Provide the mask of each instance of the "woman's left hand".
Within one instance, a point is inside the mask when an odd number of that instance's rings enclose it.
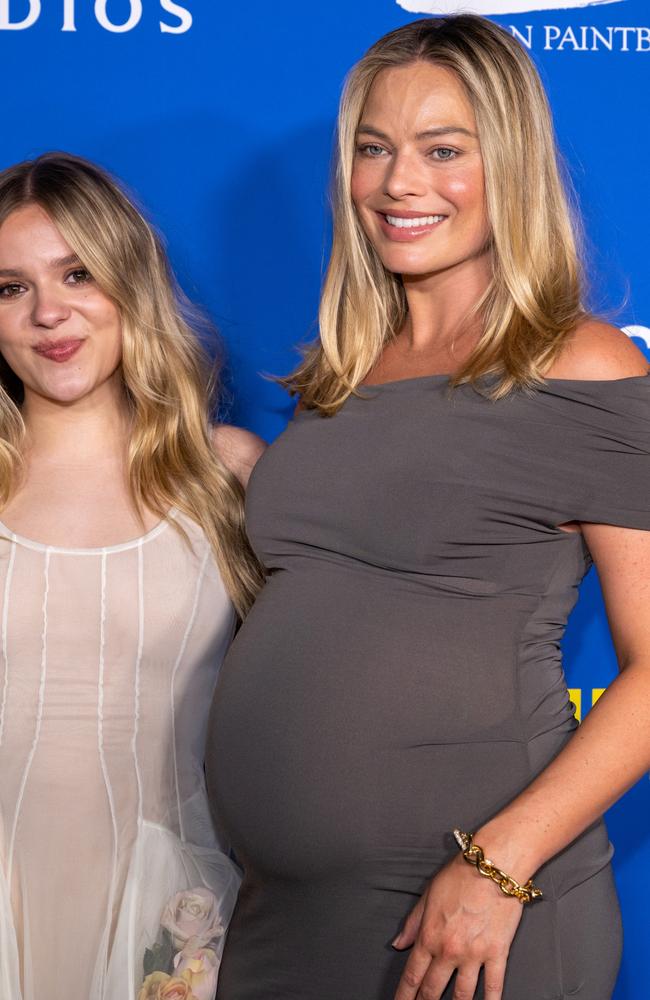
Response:
[[[398,987],[395,1000],[440,1000],[452,976],[456,972],[453,1000],[473,1000],[481,967],[484,967],[485,1000],[501,1000],[508,953],[522,915],[522,906],[516,899],[505,896],[494,882],[482,876],[459,855],[436,874],[406,921],[403,929],[392,945],[399,949],[412,948]]]

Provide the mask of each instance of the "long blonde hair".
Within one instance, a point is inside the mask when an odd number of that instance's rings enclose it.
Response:
[[[200,525],[209,540],[226,587],[240,615],[244,616],[262,582],[262,571],[250,547],[244,527],[242,486],[215,454],[210,438],[209,420],[214,387],[207,358],[192,325],[192,312],[176,285],[159,237],[117,182],[91,162],[63,153],[50,153],[0,172],[0,226],[14,210],[31,203],[41,206],[105,294],[115,302],[121,315],[123,346],[121,376],[131,419],[127,462],[129,487],[136,510],[141,514],[145,508],[165,519],[173,506]],[[5,506],[20,480],[25,429],[20,410],[22,384],[4,362],[0,371],[0,505]]]
[[[418,20],[394,30],[377,41],[349,73],[340,103],[333,197],[333,245],[322,294],[319,315],[320,339],[292,375],[280,381],[292,392],[300,395],[304,406],[333,414],[375,365],[388,341],[402,329],[408,311],[402,278],[386,269],[362,228],[350,195],[358,125],[373,81],[381,70],[424,60],[451,70],[463,85],[474,110],[483,160],[493,271],[491,283],[472,313],[481,319],[482,334],[473,353],[452,383],[474,382],[486,373],[498,375],[491,393],[496,399],[517,387],[538,384],[567,337],[584,316],[575,226],[559,168],[551,115],[543,86],[529,57],[508,32],[486,19],[471,14]]]

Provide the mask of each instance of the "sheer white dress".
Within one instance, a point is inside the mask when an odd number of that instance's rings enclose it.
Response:
[[[143,955],[159,935],[162,910],[178,891],[206,886],[217,896],[220,920],[227,925],[240,881],[211,824],[205,791],[203,761],[207,717],[218,668],[233,635],[235,615],[202,531],[187,519],[175,513],[191,544],[166,520],[140,539],[104,549],[61,549],[24,539],[0,524],[0,997],[4,1000],[126,1000],[137,997],[143,978]]]

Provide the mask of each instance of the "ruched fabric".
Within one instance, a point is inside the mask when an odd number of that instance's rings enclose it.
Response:
[[[559,644],[590,558],[581,534],[561,530],[568,521],[592,521],[650,530],[650,377],[605,382],[550,380],[539,389],[495,402],[470,385],[450,390],[445,376],[430,376],[365,388],[330,419],[302,410],[259,462],[248,489],[248,527],[254,546],[271,575],[226,659],[212,708],[207,759],[213,806],[246,872],[226,946],[217,998],[228,1000],[391,1000],[405,960],[389,946],[426,882],[456,851],[452,828],[475,829],[519,794],[571,738],[577,724],[568,695]],[[617,903],[608,866],[611,851],[604,825],[599,821],[537,874],[545,899],[526,911],[511,956],[503,1000],[555,1000],[570,996],[608,1000],[616,977],[620,943],[617,928]]]

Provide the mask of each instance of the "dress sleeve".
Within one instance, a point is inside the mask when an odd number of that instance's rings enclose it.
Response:
[[[574,483],[575,511],[571,513],[574,520],[650,530],[650,374],[610,381],[562,383],[558,386],[552,385],[550,392],[561,392],[571,411],[563,447],[563,463],[568,463]]]

